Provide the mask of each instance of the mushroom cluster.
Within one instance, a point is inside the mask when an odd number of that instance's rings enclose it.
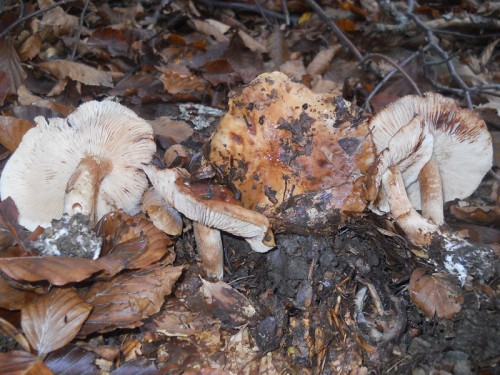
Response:
[[[241,201],[244,207],[263,213],[273,221],[273,228],[282,231],[291,231],[301,233],[329,230],[332,224],[341,222],[346,213],[361,212],[366,208],[366,201],[362,198],[364,174],[375,159],[374,147],[370,137],[368,124],[353,111],[349,102],[330,94],[316,94],[300,83],[293,82],[285,75],[279,72],[262,74],[229,100],[229,112],[222,118],[205,151],[206,158],[224,178],[225,182],[241,193]]]
[[[452,100],[435,93],[426,93],[423,97],[415,96],[406,96],[396,101],[377,114],[370,123],[372,137],[377,153],[377,159],[368,173],[366,180],[366,196],[370,203],[370,209],[379,214],[390,213],[414,243],[424,245],[429,244],[433,233],[439,231],[439,227],[444,224],[443,206],[445,202],[469,196],[477,187],[492,165],[493,150],[491,137],[483,120],[473,111],[461,108]],[[421,209],[422,217],[415,211]]]
[[[93,224],[107,213],[120,208],[132,214],[139,211],[141,198],[148,185],[147,179],[141,167],[149,163],[156,149],[152,127],[128,108],[111,101],[92,101],[83,104],[65,119],[59,118],[46,119],[40,116],[35,119],[37,126],[27,132],[16,150],[7,163],[2,173],[0,183],[0,195],[3,200],[10,196],[14,200],[19,211],[19,223],[32,231],[38,226],[48,227],[53,219],[60,219],[65,212],[71,216],[78,213],[88,216]]]
[[[389,214],[416,245],[427,245],[444,222],[443,202],[470,195],[490,168],[492,161],[492,141],[484,121],[472,111],[459,108],[454,101],[438,94],[428,93],[423,97],[407,96],[386,107],[370,121],[357,117],[347,101],[328,94],[315,94],[301,84],[293,82],[281,73],[275,72],[262,75],[245,87],[230,100],[228,113],[222,118],[205,151],[205,157],[227,183],[240,193],[243,206],[263,213],[272,220],[274,230],[307,233],[328,228],[343,220],[346,214],[360,213],[367,207],[378,214]]]

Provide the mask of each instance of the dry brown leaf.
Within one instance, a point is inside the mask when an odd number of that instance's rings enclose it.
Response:
[[[64,347],[52,353],[46,358],[44,362],[54,374],[86,374],[88,375],[100,373],[95,363],[96,355],[91,351],[81,348],[85,345],[79,346],[73,344],[69,344]]]
[[[290,54],[283,32],[278,28],[271,34],[268,47],[269,54],[274,62],[276,67],[280,67],[283,64],[290,59]]]
[[[170,294],[174,284],[181,275],[183,267],[157,265],[148,269],[123,273],[109,281],[94,283],[85,296],[86,300],[93,305],[94,309],[80,332],[81,337],[94,332],[105,332],[120,328],[130,328],[137,327],[143,324],[141,320],[158,312],[163,304],[165,296]]]
[[[190,73],[188,74],[181,73],[162,67],[157,67],[163,74],[159,77],[164,86],[164,90],[170,94],[174,95],[175,99],[180,100],[196,100],[206,89],[206,82],[200,78]]]
[[[174,143],[179,143],[183,142],[193,135],[194,131],[193,129],[187,122],[179,120],[173,120],[166,116],[162,116],[154,120],[148,121],[153,128],[155,135],[160,136],[166,138],[170,140]]]
[[[162,312],[160,316],[155,317],[154,322],[156,331],[169,336],[177,336],[181,337],[190,336],[202,331],[206,327],[213,324],[213,320],[204,314],[198,312],[182,311],[176,310],[174,311],[169,308]]]
[[[69,283],[82,281],[97,273],[104,271],[110,272],[114,271],[118,272],[123,269],[122,262],[116,261],[112,264],[108,261],[104,266],[102,262],[93,261],[89,259],[71,257],[57,257],[22,257],[0,258],[0,270],[14,280],[32,282],[47,281],[52,284],[61,286]]]
[[[279,67],[279,71],[280,71],[285,74],[289,77],[296,80],[301,81],[303,76],[307,73],[306,72],[303,62],[300,58],[296,60],[289,60],[287,61]]]
[[[451,275],[436,273],[432,275],[425,274],[425,269],[418,268],[412,273],[409,285],[410,298],[415,304],[419,308],[431,319],[435,316],[439,318],[451,319],[453,315],[460,311],[463,302],[463,298],[458,287],[450,280]]]
[[[173,249],[173,243],[167,235],[156,227],[148,220],[138,217],[129,215],[121,211],[106,214],[99,222],[96,226],[96,231],[103,239],[103,243],[101,251],[105,256],[98,260],[104,261],[107,258],[113,259],[114,258],[126,260],[125,268],[143,268],[161,259],[166,264],[172,264],[175,258],[175,253]],[[145,247],[141,246],[145,241]]]
[[[27,352],[31,351],[30,345],[24,334],[20,330],[7,320],[0,318],[0,332],[8,336],[16,341],[19,346]]]
[[[92,86],[98,86],[113,87],[112,76],[111,72],[98,70],[94,68],[84,64],[67,60],[52,60],[37,64],[39,68],[51,74],[58,79],[63,79],[68,78],[81,83]]]
[[[267,53],[267,49],[266,46],[255,39],[243,30],[238,30],[238,34],[242,40],[245,46],[253,52],[260,53]]]
[[[22,351],[13,351],[5,353],[0,353],[0,373],[4,375],[54,375],[46,366],[41,359],[29,353]]]
[[[9,285],[6,280],[2,277],[0,277],[0,308],[11,310],[18,310],[28,303],[34,299],[36,295],[31,292],[17,289]]]
[[[15,94],[17,90],[22,83],[27,77],[26,73],[22,68],[20,59],[9,38],[5,39],[0,40],[0,51],[3,51],[0,54],[0,70],[6,73],[10,80],[10,94]]]
[[[306,69],[306,73],[313,75],[321,74],[327,71],[330,66],[331,61],[336,53],[341,47],[340,45],[336,45],[320,51],[309,64]]]
[[[26,85],[21,85],[18,89],[18,99],[19,103],[25,106],[31,105],[43,108],[48,108],[60,114],[65,117],[69,115],[74,109],[74,107],[63,104],[52,99],[44,99],[31,93],[25,86]],[[59,81],[65,81],[64,79]]]
[[[0,107],[4,104],[6,97],[9,95],[10,91],[11,82],[9,77],[7,73],[2,70],[0,70]]]
[[[40,53],[42,42],[38,34],[32,34],[23,42],[18,51],[21,61],[31,60],[36,57]]]
[[[34,126],[31,122],[26,120],[8,116],[0,116],[0,143],[11,152],[15,151],[22,139],[25,133]]]
[[[75,290],[70,288],[64,289],[58,288],[54,288],[47,294],[27,305],[21,311],[21,326],[28,340],[33,348],[37,350],[39,356],[43,357],[47,354],[62,347],[75,338],[83,323],[89,315],[92,309],[92,305],[84,301]]]
[[[188,299],[189,306],[192,310],[199,311],[203,311],[219,319],[223,325],[233,328],[239,327],[246,323],[255,316],[256,311],[248,299],[242,294],[225,282],[219,281],[214,283],[201,279],[202,283],[198,295],[192,299]]]
[[[44,33],[49,35],[42,36],[42,39],[45,39],[50,36],[60,36],[68,34],[74,32],[78,27],[79,22],[79,18],[64,11],[64,9],[58,6],[44,13],[40,24],[41,29],[45,30]]]
[[[217,42],[222,43],[229,42],[229,38],[223,34],[220,27],[206,21],[194,19],[189,20],[194,26],[196,30],[206,35],[212,36]]]

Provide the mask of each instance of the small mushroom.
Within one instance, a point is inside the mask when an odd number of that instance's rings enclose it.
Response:
[[[280,72],[262,74],[230,99],[228,113],[222,118],[205,151],[205,158],[223,176],[224,181],[239,191],[243,206],[262,213],[272,219],[274,230],[305,233],[329,230],[342,220],[344,213],[361,212],[366,208],[366,201],[361,197],[364,174],[373,161],[375,154],[366,120],[358,117],[348,101],[330,94],[316,94],[300,83],[296,83]]]
[[[189,219],[209,227],[214,228],[245,238],[255,252],[266,252],[274,247],[274,238],[269,229],[269,222],[266,216],[254,211],[243,208],[227,189],[221,186],[202,183],[191,184],[189,172],[181,168],[165,169],[161,170],[152,165],[147,165],[144,169],[153,186],[160,194],[166,202]]]
[[[371,202],[370,208],[377,213],[391,213],[414,242],[418,244],[428,244],[432,236],[444,222],[443,203],[458,198],[465,198],[475,190],[492,164],[492,144],[491,137],[483,120],[473,111],[459,108],[454,101],[435,93],[426,93],[424,97],[406,96],[396,101],[377,114],[370,123],[373,141],[377,151],[377,160],[370,169],[365,183],[367,197]],[[422,210],[423,219],[414,210]]]
[[[49,226],[52,219],[59,219],[65,212],[71,215],[81,213],[90,217],[91,222],[95,222],[108,212],[121,208],[132,214],[139,211],[139,204],[143,193],[147,187],[147,178],[141,169],[143,165],[149,163],[156,148],[151,126],[132,111],[121,105],[110,101],[93,101],[83,104],[65,119],[53,118],[47,121],[42,117],[35,118],[37,126],[26,133],[21,143],[4,168],[0,182],[0,193],[2,200],[10,196],[15,202],[19,211],[19,223],[32,231],[38,226]]]
[[[143,194],[142,205],[142,212],[148,215],[149,218],[157,228],[172,236],[177,236],[181,234],[183,225],[182,217],[176,210],[166,203],[158,192],[154,188],[150,188]]]

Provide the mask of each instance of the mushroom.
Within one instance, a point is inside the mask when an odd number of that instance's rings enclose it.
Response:
[[[150,125],[124,106],[110,101],[84,103],[66,119],[52,118],[47,122],[42,116],[35,119],[37,126],[27,132],[19,146],[7,163],[1,176],[0,185],[0,195],[3,200],[10,196],[15,202],[19,211],[19,223],[32,231],[38,226],[49,226],[52,219],[59,219],[65,212],[71,215],[81,213],[90,217],[91,222],[95,222],[108,212],[120,208],[131,214],[138,212],[141,197],[147,186],[147,179],[141,168],[150,161],[156,148],[153,137],[153,131]]]
[[[273,234],[269,229],[269,221],[265,215],[245,208],[235,199],[229,190],[221,186],[204,183],[191,183],[189,174],[186,170],[179,168],[165,169],[161,170],[151,164],[143,167],[153,186],[168,204],[191,220],[208,228],[220,230],[245,238],[253,250],[259,252],[266,252],[275,246]],[[209,231],[200,226],[196,227],[201,260],[203,260],[208,272],[222,278],[223,263],[221,242],[216,238],[216,234],[211,233],[210,245],[205,247],[200,236]]]
[[[453,100],[436,93],[426,93],[423,97],[407,96],[396,101],[377,114],[370,122],[372,137],[378,156],[366,179],[366,197],[371,201],[370,208],[379,214],[390,212],[413,241],[418,244],[428,244],[433,235],[444,222],[443,203],[458,198],[465,198],[475,190],[491,166],[493,153],[491,137],[483,120],[473,111],[459,108]],[[422,210],[423,218],[414,210]]]
[[[153,188],[149,188],[144,194],[142,200],[142,212],[146,214],[156,227],[166,233],[172,236],[177,236],[181,234],[183,225],[182,217],[179,212],[166,203],[158,192]]]
[[[228,112],[221,120],[204,152],[206,161],[212,164],[225,181],[241,194],[241,201],[244,207],[260,212],[272,219],[274,229],[305,234],[316,231],[327,231],[334,227],[331,223],[340,222],[345,214],[361,212],[366,208],[366,201],[361,197],[364,174],[372,163],[375,155],[366,121],[358,116],[349,103],[343,99],[330,94],[316,94],[300,83],[296,83],[280,72],[262,74],[230,99]]]

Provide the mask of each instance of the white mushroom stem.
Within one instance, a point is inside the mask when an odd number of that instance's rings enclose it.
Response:
[[[439,226],[444,224],[444,218],[443,207],[444,203],[442,182],[438,164],[434,155],[433,156],[422,169],[419,174],[419,179],[421,198],[421,202],[422,216]]]
[[[432,239],[433,233],[438,232],[438,227],[421,217],[417,212],[410,201],[407,195],[404,182],[398,166],[393,166],[388,169],[382,178],[382,185],[389,200],[389,204],[392,215],[397,223],[415,244],[420,245],[429,245]]]
[[[101,181],[112,171],[112,163],[107,159],[94,156],[86,156],[80,162],[75,171],[70,177],[66,186],[64,202],[64,212],[72,216],[79,213],[89,216],[91,223],[95,222],[96,203]]]
[[[193,221],[193,228],[199,256],[201,260],[201,264],[204,270],[206,271],[208,276],[215,277],[220,280],[223,278],[223,246],[220,231]]]

